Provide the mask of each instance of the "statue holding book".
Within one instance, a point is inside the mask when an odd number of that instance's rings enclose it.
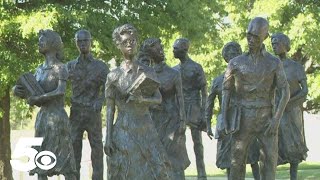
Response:
[[[224,78],[222,90],[222,118],[224,122],[225,128],[227,134],[232,134],[231,151],[231,158],[230,179],[235,180],[244,180],[246,169],[246,159],[248,152],[248,147],[257,137],[261,145],[261,180],[274,180],[277,163],[278,153],[278,127],[284,110],[289,98],[289,88],[281,61],[277,58],[266,51],[263,42],[268,36],[269,25],[267,20],[261,17],[257,17],[250,21],[247,31],[247,40],[249,48],[249,52],[236,57],[229,61]],[[274,99],[275,89],[279,90],[279,103],[274,107]]]
[[[171,179],[171,165],[164,147],[161,142],[150,116],[149,107],[161,103],[161,95],[159,91],[159,83],[152,68],[144,65],[135,59],[137,43],[137,31],[131,24],[125,24],[115,29],[112,36],[115,43],[122,53],[124,59],[120,66],[110,72],[107,77],[105,95],[106,93],[107,111],[106,124],[107,124],[105,145],[104,150],[107,156],[108,176],[108,180],[126,180],[130,179],[143,180],[156,179],[167,180]],[[117,119],[114,121],[116,109],[117,107]]]
[[[14,89],[14,94],[27,100],[30,105],[36,105],[40,107],[40,110],[37,115],[35,125],[35,137],[42,137],[43,139],[42,145],[38,147],[34,147],[38,152],[45,151],[50,151],[56,155],[56,164],[52,169],[44,170],[37,167],[29,173],[32,175],[38,174],[38,180],[47,180],[47,176],[50,176],[63,174],[66,180],[75,180],[75,174],[76,172],[74,154],[70,133],[69,120],[66,112],[64,109],[64,96],[66,88],[66,81],[68,77],[68,71],[65,65],[61,62],[63,58],[63,46],[61,38],[57,33],[51,30],[41,30],[39,34],[39,52],[45,56],[45,60],[43,64],[38,67],[35,74],[27,73],[20,77]]]
[[[211,140],[213,135],[211,128],[211,121],[216,97],[219,101],[220,108],[219,113],[217,116],[217,123],[215,133],[215,137],[218,141],[217,143],[216,166],[221,169],[227,169],[227,177],[229,178],[230,173],[231,161],[231,152],[232,134],[225,134],[225,130],[224,123],[221,117],[222,88],[223,84],[224,73],[217,77],[212,81],[210,91],[207,99],[206,110],[205,118],[207,122],[207,134]],[[259,180],[260,178],[258,160],[259,162],[259,152],[260,148],[257,140],[254,140],[249,146],[248,155],[246,163],[251,165],[252,171],[253,176],[255,180]],[[222,55],[226,63],[227,63],[232,59],[242,54],[242,50],[240,45],[235,42],[229,42],[223,46]]]

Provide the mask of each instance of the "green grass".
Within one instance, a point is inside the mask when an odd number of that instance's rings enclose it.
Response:
[[[298,172],[298,179],[301,180],[319,180],[320,178],[320,163],[312,162],[304,162],[299,165]],[[282,180],[289,179],[290,179],[289,172],[290,166],[291,165],[288,164],[284,165],[278,166],[276,174],[276,179]],[[217,178],[218,177],[226,177],[226,170],[222,170],[215,167],[209,166],[207,166],[206,169],[208,177]],[[186,178],[188,179],[193,179],[190,177],[196,177],[197,173],[195,168],[192,169],[188,168],[189,169],[185,171],[186,176],[190,178]],[[247,170],[246,177],[249,178],[253,178],[250,165],[247,165]]]

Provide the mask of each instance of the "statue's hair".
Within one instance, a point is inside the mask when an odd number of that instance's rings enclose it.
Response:
[[[43,36],[47,37],[48,41],[48,44],[50,48],[55,50],[56,52],[56,58],[61,61],[64,59],[63,48],[63,44],[62,40],[60,36],[57,32],[54,31],[49,29],[44,29],[46,30],[40,30],[38,36]]]
[[[88,30],[82,29],[80,30],[78,30],[75,34],[75,39],[77,39],[78,34],[82,33],[87,34],[90,38],[91,40],[91,34]]]
[[[281,33],[276,33],[272,34],[271,39],[271,40],[273,39],[277,39],[282,42],[285,46],[287,50],[287,52],[290,51],[291,47],[291,45],[290,40],[288,36],[280,32]]]
[[[123,36],[125,34],[129,34],[133,36],[134,36],[135,39],[139,38],[138,37],[137,29],[132,25],[130,24],[125,24],[120,26],[116,28],[115,28],[112,34],[112,36],[114,43],[118,46],[121,42],[121,36]]]
[[[158,38],[149,38],[145,40],[142,44],[139,51],[143,52],[147,54],[148,54],[148,53],[151,48],[152,47],[157,43],[161,44],[161,40]]]
[[[269,32],[268,34],[269,28],[269,23],[265,18],[261,17],[257,17],[253,18],[250,22],[248,26],[248,32],[249,32],[255,29],[255,30],[260,31],[261,35],[265,36],[263,37],[265,38],[269,36]]]
[[[234,48],[236,49],[238,54],[241,55],[242,53],[242,51],[241,46],[236,42],[232,41],[227,43],[226,43],[223,48],[222,51],[222,56],[225,57],[227,50],[232,47],[236,47]]]
[[[190,41],[186,38],[179,38],[174,42],[179,43],[180,43],[183,48],[188,51],[188,50],[190,46]]]

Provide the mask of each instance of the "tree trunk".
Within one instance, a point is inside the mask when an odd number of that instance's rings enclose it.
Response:
[[[13,180],[12,173],[12,169],[10,163],[11,156],[10,135],[10,89],[8,86],[5,90],[4,95],[3,97],[0,97],[0,112],[1,110],[0,117],[0,179],[3,180]]]

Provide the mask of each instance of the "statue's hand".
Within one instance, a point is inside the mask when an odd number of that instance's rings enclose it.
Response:
[[[106,140],[106,142],[104,146],[104,151],[106,155],[110,157],[111,156],[112,156],[113,151],[114,153],[114,148],[112,144],[111,140]]]
[[[135,95],[131,94],[127,100],[126,102],[133,101],[138,101],[136,102],[141,103],[143,101],[143,97],[140,95]]]
[[[276,118],[272,118],[271,121],[270,120],[266,126],[266,129],[264,133],[264,135],[268,136],[275,135],[277,134],[280,122],[280,120]]]
[[[207,127],[207,133],[208,137],[212,140],[214,135],[213,134],[211,127]]]
[[[41,98],[38,96],[31,96],[27,99],[27,103],[31,106],[38,105],[36,106],[41,106],[40,103],[39,99]]]
[[[25,98],[26,92],[23,86],[21,85],[15,85],[12,90],[13,90],[14,95],[16,95],[16,96],[21,98]]]

